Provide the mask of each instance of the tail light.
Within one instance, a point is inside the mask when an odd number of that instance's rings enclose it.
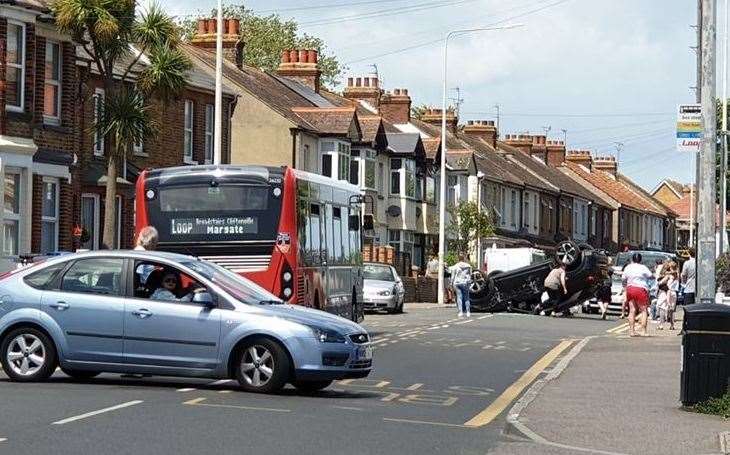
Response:
[[[280,278],[280,287],[281,291],[279,296],[282,300],[286,301],[290,300],[294,293],[294,277],[293,272],[287,261],[283,265]]]

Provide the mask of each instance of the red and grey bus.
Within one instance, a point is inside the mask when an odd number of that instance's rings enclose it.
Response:
[[[361,207],[362,198],[356,186],[319,175],[284,167],[222,165],[165,168],[142,171],[136,185],[136,232],[148,225],[154,226],[159,232],[159,250],[193,255],[223,266],[252,280],[289,303],[317,308],[355,320],[361,320],[363,316],[362,302]]]

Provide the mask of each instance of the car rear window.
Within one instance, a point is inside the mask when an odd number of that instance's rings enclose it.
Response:
[[[28,275],[24,279],[25,283],[34,288],[39,289],[44,289],[65,266],[66,262],[51,265]]]

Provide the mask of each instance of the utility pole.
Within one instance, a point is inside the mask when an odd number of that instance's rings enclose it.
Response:
[[[216,48],[215,86],[214,123],[214,156],[213,163],[219,166],[222,162],[222,83],[223,61],[222,43],[223,25],[222,0],[218,0],[217,9]]]
[[[716,137],[715,73],[716,69],[715,55],[716,51],[716,0],[702,0],[701,5],[702,10],[701,71],[701,101],[703,136],[698,167],[700,175],[698,182],[698,218],[699,222],[697,236],[698,243],[697,260],[697,292],[700,303],[713,303],[715,299],[716,284],[715,279],[715,255],[716,251],[715,226],[715,198],[716,190],[715,179],[716,157]]]
[[[727,126],[728,105],[727,94],[728,50],[728,0],[724,0],[724,11],[723,44],[722,101],[722,110],[721,153],[720,198],[720,224],[718,228],[718,242],[720,255],[726,251],[727,244],[725,239],[727,230],[727,181],[728,159]]]
[[[452,89],[456,92],[456,98],[450,98],[450,99],[453,103],[455,110],[455,114],[458,119],[460,116],[460,108],[464,101],[464,100],[461,96],[460,91],[460,87],[456,87]]]

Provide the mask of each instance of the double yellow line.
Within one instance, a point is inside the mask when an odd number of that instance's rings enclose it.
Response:
[[[629,329],[629,323],[627,322],[616,327],[606,330],[607,333],[616,334],[621,333]]]

